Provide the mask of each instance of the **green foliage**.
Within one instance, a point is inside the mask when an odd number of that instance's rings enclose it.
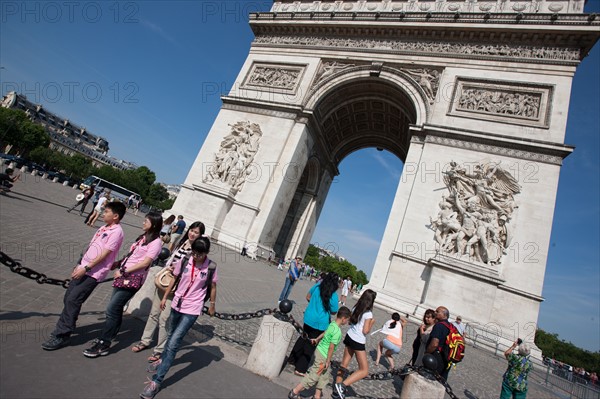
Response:
[[[545,356],[576,367],[583,367],[586,371],[590,372],[594,371],[600,374],[600,352],[591,352],[577,347],[571,343],[560,339],[558,335],[546,332],[541,329],[537,329],[535,336],[535,344],[541,349],[544,356]]]
[[[65,155],[59,152],[46,147],[36,147],[28,154],[28,159],[52,169],[60,171],[71,177],[82,179],[92,174],[95,169],[90,159],[78,154],[71,156]]]
[[[168,193],[165,187],[157,183],[153,183],[149,188],[148,193],[145,199],[145,202],[150,205],[163,209],[167,208],[161,208],[161,204],[169,199]]]
[[[317,270],[321,272],[335,272],[342,277],[350,276],[353,283],[364,285],[368,283],[368,279],[365,273],[361,270],[357,270],[356,266],[355,266],[346,260],[340,261],[333,257],[327,256],[320,257],[318,248],[310,244],[304,259],[304,262],[312,266]]]
[[[25,112],[15,109],[0,108],[0,143],[3,147],[7,144],[11,144],[14,148],[16,153],[20,153],[22,155],[26,155],[31,151],[37,147],[46,147],[50,144],[50,139],[43,127],[30,121]]]

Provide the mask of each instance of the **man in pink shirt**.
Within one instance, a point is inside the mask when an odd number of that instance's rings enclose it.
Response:
[[[70,283],[64,297],[64,306],[55,328],[49,339],[41,345],[44,350],[56,350],[68,345],[71,335],[75,329],[77,320],[83,304],[99,283],[104,280],[110,271],[110,269],[116,258],[123,242],[124,236],[120,223],[126,212],[125,205],[119,202],[111,202],[106,205],[102,217],[106,224],[98,229],[91,241],[89,246],[82,258],[72,271]]]

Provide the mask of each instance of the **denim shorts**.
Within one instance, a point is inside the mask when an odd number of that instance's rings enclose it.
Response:
[[[390,350],[393,354],[397,354],[400,352],[401,348],[394,344],[390,341],[388,339],[384,339],[382,342],[383,347],[388,350]]]

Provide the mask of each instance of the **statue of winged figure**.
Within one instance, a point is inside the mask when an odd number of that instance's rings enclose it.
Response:
[[[430,228],[435,231],[435,240],[440,247],[440,251],[490,264],[499,264],[511,240],[508,227],[515,210],[518,206],[515,201],[515,196],[521,192],[521,187],[516,178],[498,162],[476,163],[470,169],[451,160],[448,170],[444,172],[443,180],[449,193],[443,196],[437,220],[433,221],[430,216]],[[455,215],[450,219],[449,215]]]

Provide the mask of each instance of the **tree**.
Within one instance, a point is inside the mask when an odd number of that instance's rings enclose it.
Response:
[[[26,155],[32,150],[37,147],[47,147],[50,142],[50,138],[43,127],[30,121],[25,112],[15,109],[0,108],[0,142],[3,146],[7,144],[11,145],[20,153]]]
[[[163,186],[158,183],[154,183],[149,187],[148,194],[145,200],[146,204],[160,208],[161,203],[170,199],[167,190]],[[160,209],[165,209],[164,207]]]
[[[76,154],[72,156],[65,156],[65,161],[63,167],[63,169],[67,175],[80,179],[84,179],[85,178],[93,173],[95,169],[90,159],[83,156],[79,154]]]
[[[566,342],[565,339],[561,340],[557,334],[548,333],[541,329],[537,329],[535,336],[535,344],[541,349],[544,356],[569,364],[575,367],[582,367],[589,372],[594,371],[600,374],[600,352],[591,352],[577,347],[570,342]]]
[[[309,264],[319,271],[324,272],[334,272],[343,277],[350,276],[353,283],[365,285],[369,282],[366,275],[363,271],[357,270],[356,266],[346,260],[339,260],[330,256],[320,256],[318,248],[311,244],[308,249],[304,259],[305,263]]]
[[[13,144],[21,150],[24,155],[27,155],[32,150],[37,147],[48,147],[50,143],[50,138],[43,127],[41,125],[35,124],[28,120],[26,120],[21,122],[20,126],[21,136],[17,143]]]

